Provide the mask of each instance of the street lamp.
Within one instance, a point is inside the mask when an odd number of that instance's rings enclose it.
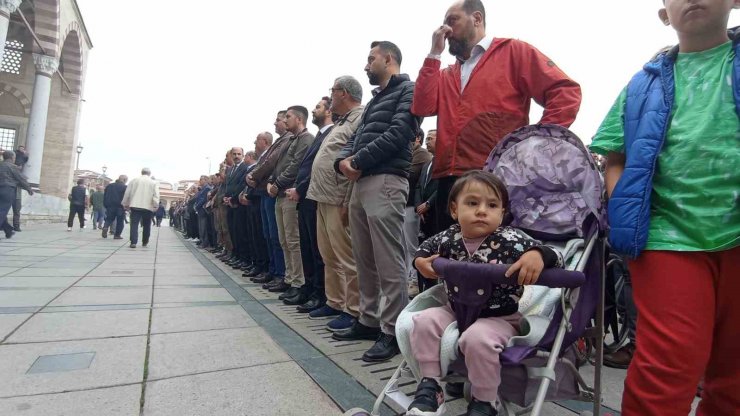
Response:
[[[208,169],[207,174],[211,175],[211,161],[210,157],[207,156],[206,158],[208,161]]]
[[[107,169],[107,166],[104,165],[102,168],[103,174],[104,178],[105,177]]]
[[[80,155],[83,149],[83,147],[82,145],[78,145],[76,148],[77,156],[76,170],[79,170],[79,165]]]

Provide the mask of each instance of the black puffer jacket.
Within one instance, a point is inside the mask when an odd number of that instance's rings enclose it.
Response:
[[[408,178],[411,164],[412,152],[412,145],[421,122],[421,118],[413,115],[410,111],[415,85],[405,73],[392,76],[386,88],[377,93],[366,106],[359,126],[355,133],[348,141],[344,148],[338,154],[334,164],[335,171],[339,172],[339,163],[344,159],[353,155],[357,169],[362,170],[362,177],[379,174],[392,174]]]

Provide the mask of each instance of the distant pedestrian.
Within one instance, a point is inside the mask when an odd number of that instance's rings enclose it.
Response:
[[[0,164],[0,226],[5,232],[6,238],[11,238],[15,232],[13,228],[7,221],[7,214],[16,198],[17,188],[25,189],[31,195],[33,195],[33,191],[26,179],[20,172],[17,166],[14,165],[15,152],[11,151],[3,151],[2,156],[3,160]]]
[[[95,190],[90,197],[90,204],[92,208],[93,218],[93,229],[102,229],[105,221],[106,212],[104,202],[104,189],[102,185],[97,185]]]
[[[164,204],[161,200],[157,209],[155,213],[156,221],[156,225],[157,227],[161,227],[161,222],[165,215],[165,209]]]
[[[102,237],[106,239],[114,222],[115,224],[114,239],[122,239],[121,234],[123,230],[125,218],[125,211],[122,204],[123,197],[127,188],[126,184],[128,180],[127,175],[120,175],[118,179],[113,183],[109,184],[105,189],[104,194],[104,205],[106,212],[106,217],[102,232]]]
[[[68,199],[70,203],[69,214],[67,223],[68,227],[67,231],[72,231],[73,221],[76,214],[78,218],[81,232],[84,228],[85,218],[85,208],[88,204],[88,197],[84,179],[77,179],[77,185],[73,187],[68,196]]]
[[[21,231],[20,224],[20,220],[22,205],[22,198],[21,187],[17,187],[16,199],[14,201],[12,205],[13,217],[13,228],[15,232]],[[28,160],[28,155],[26,151],[24,146],[18,146],[18,147],[15,153],[15,160],[14,164],[22,171],[24,167]]]
[[[146,247],[149,241],[152,217],[159,204],[159,189],[156,182],[150,178],[151,172],[149,168],[143,168],[140,177],[133,179],[127,188],[122,202],[125,209],[130,209],[131,217],[130,234],[131,248],[135,248],[138,241],[138,230],[140,221],[143,227],[142,246]]]

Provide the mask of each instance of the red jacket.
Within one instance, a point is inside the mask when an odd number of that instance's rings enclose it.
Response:
[[[518,128],[529,124],[530,103],[532,98],[545,108],[541,122],[561,125],[567,128],[574,121],[580,106],[581,96],[580,86],[559,69],[552,61],[531,45],[514,39],[494,39],[474,69],[462,94],[460,90],[460,74],[461,66],[459,61],[440,72],[440,60],[427,58],[417,77],[411,112],[419,116],[438,116],[436,149],[433,170],[433,178],[461,175],[468,170],[482,168],[490,152],[505,135]]]

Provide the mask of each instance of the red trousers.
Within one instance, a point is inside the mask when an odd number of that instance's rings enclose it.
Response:
[[[636,342],[637,348],[627,373],[621,413],[626,416],[678,415],[685,416],[689,413],[698,383],[704,377],[704,390],[696,415],[707,416],[740,415],[740,246],[732,249],[719,252],[692,252],[646,251],[637,259],[628,263],[632,277],[633,295],[638,311]]]

